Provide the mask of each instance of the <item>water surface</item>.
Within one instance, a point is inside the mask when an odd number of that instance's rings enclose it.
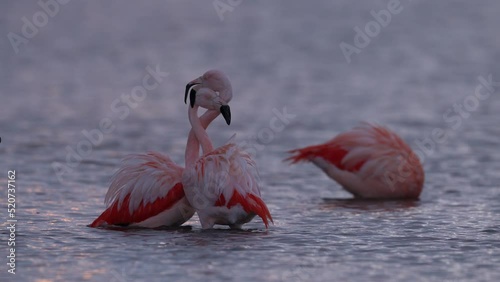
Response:
[[[113,1],[100,2],[70,1],[15,53],[6,36],[10,31],[21,35],[22,17],[30,18],[41,9],[34,1],[3,1],[0,5],[0,83],[1,107],[0,182],[6,187],[8,169],[17,170],[17,275],[9,275],[4,261],[0,275],[2,281],[412,281],[497,281],[500,277],[500,189],[500,98],[499,89],[462,116],[454,112],[454,103],[463,104],[479,84],[478,77],[492,75],[494,81],[500,81],[499,1],[401,1],[401,13],[392,15],[391,22],[347,63],[339,46],[342,41],[353,45],[356,26],[363,27],[374,18],[369,12],[387,8],[388,1],[244,1],[220,19],[211,1]],[[276,222],[267,231],[257,218],[239,231],[222,230],[202,231],[196,216],[182,228],[172,230],[99,230],[86,227],[104,208],[103,200],[110,178],[125,155],[153,150],[165,153],[181,165],[189,126],[182,93],[186,82],[213,68],[223,69],[233,82],[232,124],[228,127],[220,117],[210,126],[209,133],[216,145],[223,145],[232,135],[254,153],[261,175],[262,194]],[[425,188],[419,201],[356,201],[311,164],[289,166],[282,162],[287,150],[327,140],[365,120],[388,125],[423,154],[426,174]],[[143,81],[147,66],[158,67],[169,75],[127,114],[111,110],[112,105],[126,106],[120,99]],[[103,141],[80,160],[67,157],[85,138],[81,131],[96,129],[105,117],[111,120],[115,129],[103,136]],[[286,109],[291,116],[283,129],[269,133],[271,120]],[[6,262],[7,246],[6,211],[3,207],[1,258]],[[436,128],[446,129],[449,135],[442,145],[430,140]],[[58,177],[53,164],[68,165],[67,159],[74,167]],[[6,203],[6,193],[2,191],[1,202]]]

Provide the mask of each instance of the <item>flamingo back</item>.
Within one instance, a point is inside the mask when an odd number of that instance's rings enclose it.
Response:
[[[203,156],[192,166],[185,169],[183,176],[183,184],[185,188],[186,196],[193,207],[195,207],[200,217],[200,221],[204,217],[211,216],[203,214],[213,212],[213,216],[220,217],[213,222],[220,224],[239,225],[245,222],[238,222],[238,218],[248,222],[251,218],[247,214],[253,214],[261,217],[267,228],[269,220],[273,220],[267,207],[261,198],[259,183],[259,177],[255,162],[250,156],[233,143],[229,143]],[[227,211],[239,206],[241,207],[245,214],[233,217],[228,213],[222,213],[221,210]]]
[[[381,190],[380,197],[418,197],[423,187],[424,177],[423,169],[418,158],[408,145],[396,134],[385,127],[368,123],[364,123],[350,131],[340,134],[326,143],[290,151],[293,155],[287,159],[293,163],[304,161],[311,161],[323,169],[327,174],[340,183],[348,190],[358,196],[362,196],[369,187],[350,187],[370,184],[371,188]],[[366,193],[373,197],[377,197],[373,190]],[[356,176],[356,180],[352,179],[352,175]]]
[[[156,152],[151,152],[146,154],[137,154],[127,156],[123,161],[122,167],[113,175],[109,189],[105,197],[105,202],[108,208],[90,225],[93,227],[104,225],[131,225],[136,224],[153,217],[172,208],[176,203],[181,203],[185,196],[181,180],[183,168],[172,162],[169,157]],[[163,223],[166,225],[180,225],[189,219],[194,213],[194,209],[188,205],[186,200],[184,205],[176,205],[176,210],[171,212],[168,216],[168,222]]]

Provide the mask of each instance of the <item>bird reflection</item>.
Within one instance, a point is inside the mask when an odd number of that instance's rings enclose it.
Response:
[[[352,210],[373,211],[394,211],[407,209],[417,207],[420,205],[420,201],[412,199],[410,200],[374,200],[354,198],[323,198],[323,201],[320,205],[321,209],[331,210],[336,209],[348,209]]]

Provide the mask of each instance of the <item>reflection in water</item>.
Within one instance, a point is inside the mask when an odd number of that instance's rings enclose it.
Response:
[[[112,225],[110,226],[105,226],[95,227],[95,228],[103,230],[109,230],[127,232],[133,232],[143,230],[147,231],[148,230],[164,231],[183,232],[191,231],[193,226],[185,225],[172,227],[168,226],[164,226],[155,228],[147,228],[136,226],[120,226]],[[88,224],[87,227],[90,227],[90,224]]]
[[[324,198],[322,203],[320,205],[322,209],[350,209],[354,210],[375,211],[394,211],[411,208],[417,207],[421,204],[419,200],[382,200],[362,199],[354,198],[350,199],[346,199]]]

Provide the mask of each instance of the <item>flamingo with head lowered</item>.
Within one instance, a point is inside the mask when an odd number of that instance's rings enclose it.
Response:
[[[153,228],[165,226],[180,226],[194,215],[195,211],[186,199],[182,182],[183,168],[175,164],[169,157],[158,152],[150,152],[146,154],[138,154],[127,156],[124,160],[122,166],[114,175],[105,198],[107,209],[96,219],[91,223],[89,227],[119,226]],[[197,161],[199,151],[199,143],[192,131],[188,138],[185,155],[186,167]],[[215,110],[209,110],[197,120],[204,129],[223,111],[223,115],[229,125],[230,119],[229,106]]]
[[[336,181],[357,198],[378,199],[414,199],[418,198],[423,188],[424,178],[424,172],[421,164],[417,156],[405,142],[396,134],[385,127],[365,123],[347,132],[342,133],[326,143],[289,151],[294,155],[286,159],[294,163],[305,161],[311,162],[320,168],[330,177]]]
[[[182,176],[182,183],[186,197],[190,204],[197,212],[203,229],[212,228],[215,224],[222,225],[227,225],[233,228],[239,228],[257,215],[262,219],[266,227],[272,219],[270,212],[261,197],[258,172],[255,163],[251,157],[234,143],[229,143],[218,148],[214,149],[202,123],[197,115],[198,108],[202,107],[208,109],[205,114],[211,119],[222,113],[229,125],[230,119],[230,112],[228,104],[232,97],[232,89],[229,79],[221,71],[211,70],[186,85],[185,101],[189,93],[189,106],[188,115],[192,128],[188,142],[200,142],[204,155],[198,158],[197,151],[192,151],[193,155],[186,154],[187,164]]]

